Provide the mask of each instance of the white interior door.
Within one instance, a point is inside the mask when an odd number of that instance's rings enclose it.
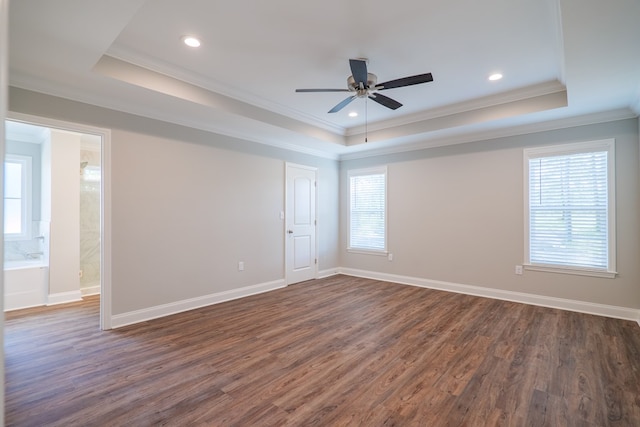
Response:
[[[286,255],[286,283],[290,284],[312,279],[316,277],[317,267],[316,244],[316,169],[287,163],[286,168],[286,241],[285,245]]]

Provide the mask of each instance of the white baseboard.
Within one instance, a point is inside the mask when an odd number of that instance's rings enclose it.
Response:
[[[459,293],[502,300],[571,311],[608,317],[636,321],[640,326],[640,310],[631,308],[607,305],[588,302],[544,296],[526,293],[495,289],[471,285],[467,285],[385,273],[347,268],[340,268],[339,273],[347,275],[427,288]]]
[[[333,269],[329,269],[318,271],[317,277],[320,279],[328,277],[335,275],[340,274],[339,268],[331,268]]]
[[[274,290],[285,287],[285,283],[284,279],[278,280],[217,293],[152,307],[125,313],[112,315],[111,320],[111,327],[116,328],[170,315],[202,307]]]
[[[96,284],[94,284],[90,286],[81,287],[80,291],[81,291],[82,296],[99,295],[101,292],[101,286],[99,282]]]
[[[62,304],[71,302],[82,301],[82,295],[80,290],[73,290],[75,291],[61,292],[62,293],[49,294],[47,300],[47,306]]]

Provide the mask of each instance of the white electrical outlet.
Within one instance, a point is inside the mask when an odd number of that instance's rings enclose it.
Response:
[[[516,265],[515,268],[515,274],[518,275],[522,275],[523,273],[523,266],[521,265]]]
[[[394,254],[390,253],[388,255],[388,261],[393,261],[393,255]]]
[[[238,271],[244,271],[244,262],[240,261],[239,263],[238,261]]]

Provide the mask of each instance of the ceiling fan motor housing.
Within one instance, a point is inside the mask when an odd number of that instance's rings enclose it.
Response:
[[[349,76],[347,80],[347,86],[350,91],[357,92],[357,97],[364,97],[368,96],[370,88],[372,91],[377,83],[377,76],[372,73],[367,73],[367,84],[364,88],[360,88],[356,82],[353,76]]]

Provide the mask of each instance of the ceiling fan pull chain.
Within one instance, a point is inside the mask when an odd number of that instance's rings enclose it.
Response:
[[[369,99],[365,98],[365,143],[369,142],[368,141],[368,110],[367,105],[368,107],[368,100]]]

